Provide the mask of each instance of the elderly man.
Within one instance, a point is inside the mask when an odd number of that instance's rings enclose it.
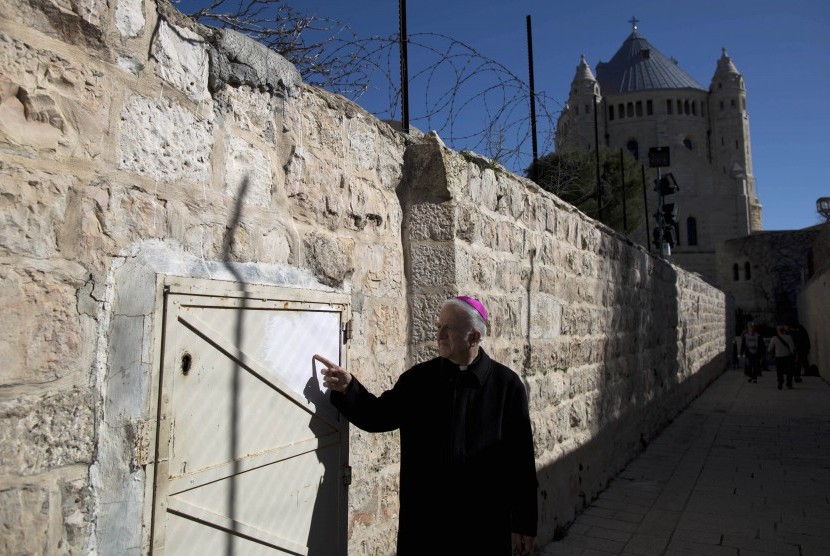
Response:
[[[382,432],[400,429],[401,455],[397,556],[421,556],[433,554],[457,554],[485,556],[531,555],[537,530],[537,484],[532,434],[526,391],[517,373],[490,358],[480,345],[487,328],[487,311],[477,299],[462,295],[444,302],[437,323],[438,357],[414,366],[402,374],[392,388],[378,396],[371,394],[351,373],[319,356],[314,357],[324,364],[323,375],[332,402],[351,423],[368,432]]]

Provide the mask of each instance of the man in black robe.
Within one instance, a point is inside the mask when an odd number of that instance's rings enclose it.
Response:
[[[398,556],[423,556],[442,554],[501,556],[532,554],[537,528],[537,484],[533,442],[526,390],[518,374],[490,358],[479,345],[486,332],[487,311],[477,299],[460,296],[445,302],[438,317],[437,336],[439,357],[414,366],[401,375],[393,388],[376,397],[345,369],[321,357],[325,385],[331,390],[330,401],[351,423],[368,432],[382,432],[400,429],[401,454],[400,475],[400,512],[397,544]]]

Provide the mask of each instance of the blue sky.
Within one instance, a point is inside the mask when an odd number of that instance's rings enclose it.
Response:
[[[763,208],[763,230],[801,229],[823,221],[814,210],[817,197],[830,196],[830,172],[825,163],[830,157],[830,101],[830,2],[819,0],[701,0],[693,2],[587,0],[582,2],[553,2],[549,0],[516,0],[512,2],[485,0],[408,0],[407,5],[407,31],[410,36],[421,33],[445,35],[462,42],[506,68],[521,79],[528,81],[527,16],[532,20],[535,92],[545,96],[547,109],[556,110],[566,101],[569,87],[582,53],[594,70],[598,61],[608,61],[631,32],[631,17],[638,18],[638,32],[665,55],[677,59],[680,66],[703,86],[708,88],[723,46],[745,78],[756,190]],[[344,20],[359,37],[395,35],[399,25],[397,0],[361,0],[357,3],[329,0],[287,0],[297,11]],[[356,101],[372,113],[381,112],[389,106],[388,88],[379,76],[374,89]],[[419,57],[417,48],[410,47],[410,78],[418,71]],[[410,92],[410,118],[418,118],[417,87]],[[549,131],[539,124],[539,156],[551,149],[541,137]],[[412,124],[425,131],[434,127],[423,121]],[[450,145],[459,150],[466,147],[462,141]],[[527,101],[517,111],[529,112]],[[533,153],[529,140],[524,151]],[[484,149],[466,146],[485,155]]]

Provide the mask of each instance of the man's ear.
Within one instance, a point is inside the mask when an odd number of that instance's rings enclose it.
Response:
[[[477,330],[474,329],[471,333],[470,338],[471,345],[472,344],[476,344],[480,342],[481,338],[481,333]]]

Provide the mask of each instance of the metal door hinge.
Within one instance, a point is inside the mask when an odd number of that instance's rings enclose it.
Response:
[[[345,323],[343,330],[343,339],[342,343],[345,344],[352,339],[352,321],[350,320]]]
[[[343,467],[343,482],[345,486],[350,486],[352,481],[352,467],[347,465]]]
[[[134,468],[141,468],[153,462],[154,446],[152,442],[153,433],[155,432],[155,421],[151,420],[132,420],[127,423],[127,434],[132,442],[132,461],[131,463]]]

